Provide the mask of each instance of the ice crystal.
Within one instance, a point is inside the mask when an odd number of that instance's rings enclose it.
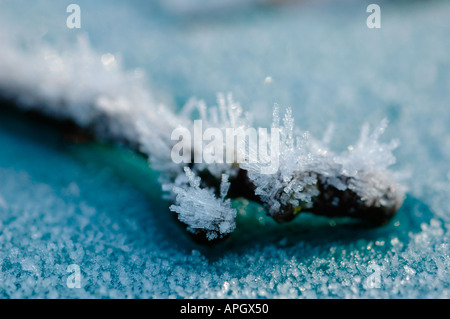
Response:
[[[169,208],[178,214],[181,221],[188,225],[188,230],[194,232],[200,230],[206,233],[206,237],[210,240],[217,238],[217,236],[223,236],[232,232],[235,227],[236,210],[232,208],[230,199],[224,200],[230,186],[227,175],[223,174],[220,189],[220,199],[215,196],[213,190],[200,188],[200,178],[196,176],[188,167],[184,167],[189,184],[184,187],[174,186],[172,190],[176,195],[176,199],[177,205],[173,205]]]
[[[291,109],[287,107],[282,126],[279,122],[279,107],[275,105],[272,128],[280,130],[279,162],[279,170],[273,175],[260,174],[263,164],[245,162],[240,166],[248,171],[249,177],[257,187],[255,191],[270,208],[271,213],[278,212],[281,206],[290,204],[296,206],[310,207],[313,198],[319,194],[316,186],[318,178],[342,191],[348,188],[357,193],[369,206],[375,202],[379,205],[394,204],[387,201],[384,196],[389,188],[396,191],[397,196],[390,201],[402,203],[403,188],[394,181],[388,171],[388,167],[396,162],[392,152],[399,143],[394,140],[387,144],[379,143],[379,138],[387,125],[386,119],[369,136],[369,128],[366,123],[363,128],[360,138],[355,147],[350,146],[349,151],[338,155],[328,148],[326,144],[311,138],[308,132],[302,132],[295,127]],[[338,176],[345,176],[351,179],[351,183],[345,184]]]

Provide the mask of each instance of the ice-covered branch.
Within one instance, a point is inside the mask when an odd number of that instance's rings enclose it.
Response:
[[[125,72],[115,57],[109,54],[98,54],[91,49],[86,39],[80,38],[79,43],[70,50],[59,52],[50,47],[32,46],[33,55],[27,54],[22,47],[10,40],[3,43],[0,53],[0,91],[4,97],[14,100],[20,108],[37,112],[58,120],[68,120],[99,138],[123,142],[148,157],[150,166],[161,173],[161,183],[168,199],[173,202],[171,208],[190,231],[209,240],[226,237],[234,230],[236,211],[231,208],[230,198],[243,197],[263,204],[269,215],[279,222],[290,220],[303,211],[329,216],[350,216],[381,224],[387,222],[399,208],[403,199],[403,191],[394,181],[388,167],[396,161],[391,151],[398,145],[395,141],[387,144],[378,141],[387,124],[385,120],[372,132],[365,125],[358,142],[344,153],[338,154],[331,151],[324,141],[330,139],[317,140],[296,127],[291,109],[287,108],[281,121],[279,106],[274,108],[272,132],[266,134],[269,152],[262,156],[262,161],[251,161],[251,155],[260,152],[247,139],[242,148],[237,147],[230,153],[223,139],[223,153],[236,160],[232,161],[177,163],[172,160],[171,153],[175,143],[170,135],[177,127],[192,131],[196,129],[193,120],[200,119],[204,129],[213,128],[225,135],[228,129],[244,130],[252,127],[251,117],[230,96],[219,95],[217,107],[206,107],[202,101],[191,100],[180,113],[156,102],[140,72]],[[203,155],[207,145],[203,140],[188,149],[192,159]],[[268,159],[275,157],[277,161],[275,169],[266,172]],[[275,131],[280,137],[271,140]]]

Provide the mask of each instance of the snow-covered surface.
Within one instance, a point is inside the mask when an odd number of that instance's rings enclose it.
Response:
[[[231,147],[226,136],[218,146],[228,160],[221,156],[217,164],[198,160],[210,146],[208,140],[199,141],[195,138],[197,127],[192,120],[200,119],[205,127],[199,130],[214,129],[222,136],[228,135],[227,130],[234,129],[236,135],[246,136],[246,129],[252,128],[253,114],[244,110],[230,95],[218,94],[217,106],[209,107],[201,100],[190,99],[180,112],[176,112],[167,105],[156,101],[146,83],[143,72],[127,72],[112,53],[101,54],[94,51],[85,35],[79,35],[71,46],[61,49],[58,45],[46,43],[16,32],[4,32],[0,63],[2,92],[21,108],[37,110],[53,118],[74,121],[78,126],[95,131],[97,138],[124,142],[145,154],[149,159],[150,166],[161,173],[161,182],[167,198],[171,198],[176,203],[171,208],[191,231],[205,231],[209,240],[227,235],[235,229],[236,212],[224,198],[217,198],[212,189],[201,189],[210,185],[200,184],[201,179],[193,176],[206,171],[220,181],[222,174],[233,177],[237,172],[234,160],[229,158]],[[268,141],[256,140],[250,141],[251,137],[234,147],[232,153],[240,167],[248,171],[248,178],[255,186],[255,191],[271,215],[288,214],[290,210],[314,207],[314,198],[320,194],[317,188],[319,181],[342,191],[349,189],[359,196],[367,206],[399,208],[403,201],[403,189],[392,177],[388,167],[396,162],[392,151],[399,145],[394,139],[390,144],[380,143],[379,139],[388,124],[386,119],[369,136],[369,126],[365,124],[358,142],[340,155],[335,153],[324,143],[312,138],[297,127],[290,106],[286,110],[284,117],[280,121],[280,107],[275,105],[271,132],[264,134]],[[175,128],[191,131],[190,136],[194,135],[194,149],[183,150],[190,164],[192,155],[196,163],[192,169],[182,167],[188,164],[176,162],[169,156],[174,145]],[[186,138],[182,143],[191,145],[191,138]],[[261,143],[270,151],[261,152]]]
[[[160,188],[155,176],[140,159],[125,151],[102,148],[96,145],[57,147],[62,144],[52,132],[33,133],[33,125],[1,121],[0,192],[0,292],[6,297],[413,297],[448,297],[449,250],[448,242],[450,171],[449,88],[450,82],[449,6],[446,2],[401,4],[382,3],[382,30],[369,30],[365,25],[365,7],[357,2],[335,7],[330,4],[293,4],[261,7],[259,2],[246,1],[242,6],[223,0],[221,6],[232,6],[233,10],[203,9],[197,0],[186,10],[172,10],[170,6],[146,5],[143,0],[127,4],[114,1],[78,2],[82,9],[83,24],[80,31],[65,29],[66,5],[43,1],[25,5],[11,1],[0,2],[0,25],[3,48],[0,77],[2,89],[19,98],[35,97],[68,100],[67,107],[86,107],[99,92],[123,98],[93,102],[126,113],[130,98],[144,112],[161,111],[158,103],[179,107],[194,95],[213,105],[217,91],[230,91],[254,116],[257,123],[271,125],[273,102],[291,107],[298,126],[320,137],[332,121],[336,128],[331,143],[342,147],[356,141],[353,137],[365,121],[375,126],[385,117],[391,124],[385,135],[399,138],[397,169],[410,171],[408,197],[394,221],[380,229],[361,229],[348,221],[330,220],[304,215],[290,224],[281,226],[266,218],[260,208],[244,202],[234,204],[238,211],[236,231],[230,240],[213,248],[197,246],[174,223],[166,203],[160,200]],[[67,77],[41,86],[54,90],[46,93],[35,87],[35,78],[47,78],[34,63],[37,53],[52,60],[52,50],[69,52],[74,47],[86,49],[64,57],[81,63],[67,72],[54,71]],[[80,70],[92,52],[101,52],[101,67],[108,68],[115,59],[122,59],[124,67],[107,76],[99,69]],[[81,267],[83,288],[73,290],[66,287],[67,266],[75,263]],[[31,50],[18,57],[8,44],[22,36],[36,42],[42,51]],[[134,137],[135,131],[123,132],[130,125],[118,121],[112,131]],[[151,124],[166,127],[168,112],[155,121],[148,115]],[[142,116],[137,130],[148,130],[147,116]],[[355,157],[365,153],[364,143],[355,145]],[[88,33],[92,48],[83,46],[84,32]],[[128,82],[133,93],[128,90],[121,85]],[[36,70],[31,76],[25,72],[29,68]],[[89,112],[77,112],[89,118]]]

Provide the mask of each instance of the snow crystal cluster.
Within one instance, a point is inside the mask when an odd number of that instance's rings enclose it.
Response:
[[[253,164],[245,163],[241,166],[249,172],[249,177],[257,187],[256,192],[269,206],[272,213],[278,212],[280,205],[302,206],[307,208],[312,205],[313,198],[319,194],[316,186],[319,177],[325,184],[333,186],[337,189],[343,191],[348,188],[360,196],[369,205],[397,206],[401,205],[404,188],[396,183],[392,178],[392,172],[388,172],[388,167],[396,162],[392,152],[399,144],[394,140],[388,144],[380,143],[379,138],[388,124],[386,119],[370,135],[368,124],[364,126],[360,137],[355,146],[349,146],[347,151],[341,154],[337,154],[330,150],[327,144],[329,137],[325,136],[321,141],[313,139],[308,132],[303,132],[295,127],[291,109],[287,109],[282,125],[280,127],[279,108],[275,106],[273,128],[280,128],[279,165],[279,170],[276,174],[268,175],[260,174],[261,167],[259,163]],[[395,193],[394,197],[386,198],[386,193]],[[350,182],[345,184],[340,177],[348,178]]]
[[[191,187],[187,189],[175,186],[172,190],[176,195],[176,202],[179,204],[171,206],[171,210],[179,214],[180,220],[189,226],[188,230],[195,232],[198,228],[206,232],[206,235],[209,240],[215,239],[219,235],[231,233],[235,227],[236,210],[232,209],[230,199],[224,200],[230,186],[227,175],[222,175],[220,191],[220,199],[216,198],[212,190],[209,190],[200,188],[200,177],[195,177],[190,169],[186,167],[185,170]]]
[[[396,139],[386,144],[378,140],[388,124],[385,119],[371,134],[367,123],[363,128],[361,135],[355,146],[350,146],[346,152],[338,154],[330,150],[328,144],[330,137],[326,136],[321,140],[313,139],[308,132],[302,132],[295,124],[291,109],[287,108],[281,125],[280,120],[280,107],[274,106],[272,130],[278,130],[280,134],[279,140],[266,139],[268,143],[267,148],[271,150],[271,143],[277,142],[278,169],[275,173],[263,174],[267,162],[264,158],[256,162],[250,161],[250,154],[258,154],[258,145],[249,143],[248,136],[244,148],[236,147],[236,157],[244,160],[238,163],[216,163],[212,164],[196,163],[188,172],[193,176],[206,171],[219,180],[222,174],[235,178],[239,168],[247,171],[248,177],[255,187],[255,193],[265,205],[269,214],[274,215],[280,212],[286,206],[300,207],[307,210],[313,206],[314,198],[320,194],[317,185],[319,178],[326,184],[342,191],[349,189],[355,192],[367,205],[399,208],[403,200],[404,188],[395,182],[392,172],[387,168],[396,162],[392,152],[398,145]],[[197,114],[206,128],[220,128],[225,136],[226,128],[246,129],[252,126],[251,114],[244,113],[242,107],[234,101],[231,95],[225,97],[219,93],[217,106],[207,108],[202,101],[191,100],[181,111],[182,118],[193,118],[193,114]],[[208,209],[200,193],[200,181],[193,186],[191,182],[187,183],[183,176],[178,176],[175,181],[163,182],[164,189],[176,193],[180,193],[180,184],[183,190],[183,196],[177,196],[176,200],[180,207],[172,206],[172,209],[180,214],[180,219],[186,221],[188,225],[193,225],[195,220],[197,229],[209,229],[213,223],[204,218],[199,206]],[[236,213],[231,209],[221,211],[209,208],[216,215],[221,215],[220,219],[229,219]],[[196,198],[202,205],[196,206],[182,204],[186,200],[187,188],[191,188],[189,201],[195,201],[194,194],[199,194]],[[216,207],[222,201],[211,194],[208,198],[211,202],[210,207]],[[231,228],[227,227],[216,227],[221,235],[229,233]],[[207,143],[201,140],[202,147],[193,149],[193,158],[198,150],[204,150]],[[223,153],[225,154],[227,145],[223,139]],[[189,219],[181,216],[189,214]],[[343,183],[342,177],[349,181]],[[193,130],[192,125],[188,128]]]

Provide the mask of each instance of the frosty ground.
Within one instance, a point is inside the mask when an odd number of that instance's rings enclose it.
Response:
[[[11,114],[0,119],[0,294],[4,297],[76,297],[187,298],[260,297],[277,298],[370,297],[393,298],[399,297],[448,298],[450,260],[449,256],[450,130],[449,92],[450,80],[449,4],[445,1],[382,3],[382,29],[372,31],[365,26],[365,6],[352,1],[338,7],[328,4],[294,4],[276,7],[253,6],[251,1],[229,10],[202,9],[198,1],[182,10],[172,5],[174,0],[161,7],[138,1],[127,5],[118,1],[78,1],[83,13],[83,27],[79,32],[88,31],[91,44],[97,51],[120,55],[126,67],[146,73],[156,97],[179,108],[193,95],[213,104],[217,92],[232,92],[245,108],[253,112],[261,125],[270,121],[273,102],[292,107],[298,126],[320,136],[331,121],[337,129],[332,142],[337,148],[350,144],[364,122],[375,125],[385,116],[391,121],[385,138],[400,138],[396,169],[409,171],[407,198],[396,218],[386,226],[374,229],[362,227],[348,220],[333,220],[305,215],[286,225],[277,225],[266,217],[258,206],[238,201],[238,229],[228,241],[214,247],[196,245],[175,222],[166,202],[162,201],[156,174],[147,168],[145,161],[128,151],[96,143],[77,145],[64,142],[55,131]],[[75,36],[64,27],[66,3],[55,5],[49,1],[21,6],[19,2],[5,1],[0,4],[2,30],[24,29],[32,36],[39,34],[55,46],[69,45]],[[82,289],[68,289],[66,267],[78,263],[82,272]],[[369,279],[379,280],[380,286],[371,286]]]

